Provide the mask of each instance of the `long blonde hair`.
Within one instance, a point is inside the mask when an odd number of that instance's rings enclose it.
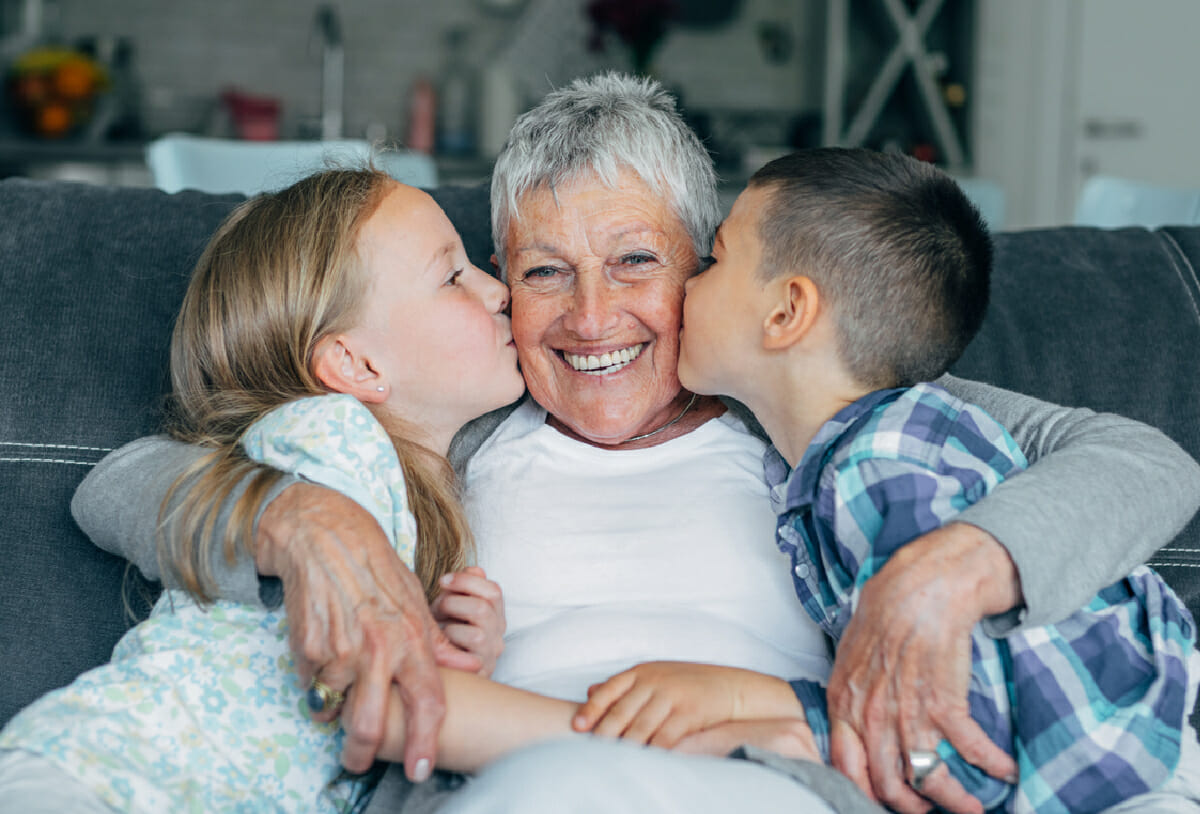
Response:
[[[239,443],[244,431],[266,412],[291,400],[330,392],[312,372],[314,348],[323,337],[350,329],[359,317],[370,284],[356,249],[361,228],[396,181],[374,169],[339,169],[320,172],[281,191],[253,198],[236,208],[214,234],[194,269],[171,339],[172,391],[167,432],[176,439],[213,450],[174,482],[160,510],[158,554],[163,573],[173,575],[178,585],[203,602],[211,601],[215,588],[212,567],[218,544],[227,563],[235,562],[239,539],[252,549],[255,516],[281,473],[248,460]],[[418,523],[416,571],[430,600],[437,594],[440,575],[465,566],[473,541],[458,495],[453,471],[444,457],[411,440],[402,419],[377,409],[373,411],[390,434],[405,472],[409,503]],[[217,513],[239,482],[249,482],[235,503],[223,537],[215,537]]]

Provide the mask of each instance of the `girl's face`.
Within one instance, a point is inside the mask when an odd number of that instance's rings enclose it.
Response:
[[[503,313],[510,299],[506,285],[469,263],[460,237],[442,210],[427,193],[397,183],[363,226],[357,249],[369,279],[366,305],[358,327],[347,333],[368,348],[368,358],[386,391],[386,404],[400,417],[431,432],[452,434],[469,420],[518,399],[524,390],[508,316]]]

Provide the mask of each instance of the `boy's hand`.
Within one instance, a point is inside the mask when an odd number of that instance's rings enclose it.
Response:
[[[452,644],[478,658],[482,666],[477,672],[486,678],[490,675],[504,646],[503,638],[506,628],[503,597],[499,585],[487,578],[482,568],[471,566],[458,572],[447,574],[441,578],[442,591],[430,607],[434,618]]]
[[[718,756],[724,756],[740,746],[749,745],[769,750],[786,757],[817,762],[822,761],[810,728],[804,718],[788,717],[725,722],[686,736],[677,743],[675,750],[680,752]]]
[[[642,744],[671,748],[686,736],[723,722],[743,718],[793,714],[800,707],[789,686],[776,678],[740,669],[710,665],[675,662],[652,662],[639,665],[589,689],[589,697],[573,721],[573,728],[603,736],[620,737]]]

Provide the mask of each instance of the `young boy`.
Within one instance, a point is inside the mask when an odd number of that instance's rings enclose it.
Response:
[[[777,449],[768,453],[767,471],[779,517],[777,544],[790,558],[797,595],[837,647],[863,585],[901,545],[941,525],[1027,464],[1008,432],[981,410],[928,383],[949,370],[978,330],[986,310],[992,247],[980,216],[951,178],[916,159],[861,150],[821,149],[796,153],[771,162],[756,173],[717,234],[711,267],[688,282],[679,364],[680,381],[695,393],[732,395],[754,410]],[[1016,786],[993,778],[962,760],[945,740],[928,757],[934,767],[944,761],[951,773],[987,810],[1098,811],[1162,785],[1175,769],[1194,682],[1194,623],[1185,607],[1157,575],[1142,566],[1058,625],[1020,630],[1000,640],[974,630],[969,704],[973,718],[1020,767]],[[724,670],[717,681],[699,682],[712,668],[657,664],[632,670],[594,688],[576,726],[611,732],[672,732],[668,741],[749,709],[762,716],[767,685],[750,674],[743,682]],[[793,682],[823,759],[829,760],[823,688]],[[661,701],[661,688],[674,688],[674,710]]]

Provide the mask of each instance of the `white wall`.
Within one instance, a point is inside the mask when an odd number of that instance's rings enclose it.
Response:
[[[135,42],[138,72],[143,80],[147,126],[153,131],[199,128],[221,89],[229,85],[283,100],[285,135],[319,112],[320,48],[312,23],[317,0],[57,0],[65,40],[91,35],[126,35]],[[665,39],[655,67],[659,77],[683,90],[690,106],[773,110],[819,103],[813,97],[814,69],[819,68],[822,0],[743,0],[738,23],[717,33],[671,31]],[[346,134],[359,137],[372,122],[384,125],[392,138],[404,133],[406,91],[420,74],[434,76],[443,64],[441,32],[454,25],[470,26],[472,67],[482,69],[516,37],[527,20],[488,14],[475,0],[342,0],[333,3],[339,10],[346,50]],[[530,0],[525,14],[541,13],[534,30],[521,35],[525,61],[539,56],[546,64],[539,74],[539,86],[528,90],[534,101],[551,86],[570,79],[572,67],[627,66],[621,51],[589,55],[582,36],[556,40],[556,31],[586,31],[587,24],[580,22],[586,0]],[[756,43],[759,22],[781,20],[795,40],[791,59],[783,65],[768,65]]]

